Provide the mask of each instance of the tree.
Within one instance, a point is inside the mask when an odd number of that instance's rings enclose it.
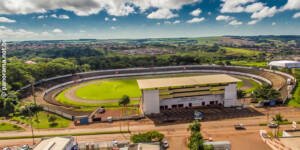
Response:
[[[130,97],[127,95],[123,95],[123,96],[119,101],[119,105],[126,106],[130,103]]]
[[[194,121],[193,122],[193,123],[189,125],[189,130],[192,132],[200,132],[201,125],[200,124],[198,120]]]
[[[283,116],[279,113],[275,115],[272,119],[274,121],[278,123],[278,124],[284,121],[284,120]]]
[[[278,99],[280,96],[280,94],[277,90],[273,89],[270,85],[264,85],[262,86],[261,86],[257,88],[253,91],[252,96],[253,98],[259,101],[263,100],[267,100]]]
[[[18,105],[19,101],[18,97],[17,96],[17,92],[12,91],[8,91],[7,95],[6,97],[2,97],[1,95],[0,100],[0,116],[3,116],[8,117],[9,114],[14,113],[17,105]]]

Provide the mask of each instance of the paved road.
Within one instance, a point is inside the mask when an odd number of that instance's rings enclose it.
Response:
[[[267,116],[260,116],[256,117],[240,118],[203,122],[201,123],[202,127],[201,128],[204,138],[212,137],[214,141],[215,140],[229,140],[232,144],[233,150],[238,149],[248,150],[249,149],[264,150],[269,148],[260,140],[259,133],[259,129],[267,129],[267,127],[258,125],[259,123],[263,123],[267,122]],[[187,130],[189,123],[185,123],[168,125],[154,125],[152,121],[148,119],[137,121],[130,121],[130,130],[134,133],[142,132],[152,130],[157,130],[165,134],[170,143],[171,149],[176,148],[182,149],[186,149],[186,142],[189,135],[190,134]],[[92,124],[87,126],[83,126],[71,127],[67,129],[38,130],[35,131],[35,134],[40,135],[68,133],[96,132],[103,131],[120,131],[120,123],[123,131],[127,130],[127,122],[115,122],[111,124],[106,123]],[[257,109],[259,111],[266,114],[268,111],[271,117],[272,116],[279,112],[286,118],[292,121],[295,120],[300,122],[300,110],[292,108],[284,107],[273,107],[269,111],[263,108]],[[117,134],[112,135],[103,135],[83,136],[77,137],[77,141],[87,141],[94,142],[106,140],[110,141],[114,139],[125,140],[129,138],[129,135]],[[30,139],[16,140],[0,140],[0,147],[5,145],[16,144],[20,145],[28,143],[32,143]],[[9,132],[1,133],[0,137],[10,136],[31,135],[31,133],[27,131],[21,133],[19,132]],[[243,131],[237,131],[233,129],[233,125],[237,123],[242,123],[246,126],[247,130]],[[281,129],[286,129],[291,128],[290,124],[281,127]]]

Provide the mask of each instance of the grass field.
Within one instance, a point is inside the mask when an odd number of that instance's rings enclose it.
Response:
[[[244,66],[253,67],[262,67],[263,68],[267,66],[267,63],[265,62],[256,62],[242,61],[230,61],[232,65]]]
[[[223,47],[221,48],[224,48],[226,51],[226,55],[239,55],[250,56],[254,56],[259,54],[261,52],[257,51],[251,50],[239,48]]]
[[[141,92],[139,88],[138,87],[136,79],[119,79],[115,80],[111,79],[113,80],[102,80],[95,82],[93,82],[77,89],[75,93],[77,97],[90,100],[108,100],[115,99],[113,100],[120,99],[123,95],[127,95],[132,98],[136,98],[141,97]]]
[[[87,84],[76,90],[82,90],[79,92],[77,92],[81,98],[89,98],[87,99],[94,98],[90,101],[101,100],[110,100],[108,99],[118,100],[125,94],[129,95],[132,98],[136,97],[140,97],[141,95],[140,91],[136,82],[136,79],[146,78],[171,77],[189,76],[202,75],[207,75],[207,73],[193,73],[189,74],[176,74],[153,76],[134,77],[117,79],[103,80],[93,81],[89,83],[84,83]],[[103,103],[84,103],[72,100],[66,97],[65,94],[69,89],[66,89],[56,96],[56,100],[61,103],[67,105],[72,106],[81,111],[90,111],[95,110],[98,106],[103,106],[109,109],[116,109],[120,107],[118,102]],[[238,83],[238,87],[251,87],[246,90],[246,92],[249,92],[260,85],[253,80],[248,78],[238,77],[248,83]],[[130,103],[131,105],[135,104],[139,104],[139,100],[131,100]]]
[[[24,129],[16,125],[15,125],[8,123],[0,123],[0,132],[3,131],[19,131],[24,130]]]
[[[196,38],[197,41],[198,39],[198,44],[203,45],[212,45],[218,42],[221,38],[222,37],[199,37],[201,38]]]
[[[65,89],[65,90],[58,95],[57,94],[56,100],[61,103],[64,104],[76,107],[78,107],[79,110],[84,111],[92,111],[101,106],[108,108],[111,108],[120,107],[118,103],[119,102],[103,103],[99,104],[93,103],[83,103],[75,101],[72,100],[67,98],[65,95],[66,91],[70,89]],[[138,104],[139,102],[139,100],[131,100],[130,103],[130,105]]]
[[[39,112],[38,115],[33,117],[32,122],[34,124],[32,124],[34,128],[39,129],[57,128],[64,128],[68,127],[71,122],[71,121],[57,115],[48,113],[43,111],[41,112]],[[30,119],[27,118],[23,116],[15,116],[17,117],[13,117],[12,120],[16,121],[30,125]],[[54,122],[49,122],[49,117],[51,116],[56,118]]]

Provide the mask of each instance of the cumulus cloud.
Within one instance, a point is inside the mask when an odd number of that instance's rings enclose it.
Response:
[[[3,39],[26,39],[38,36],[38,34],[30,31],[28,31],[24,29],[18,29],[14,30],[6,27],[4,26],[0,26],[0,38]]]
[[[62,19],[69,19],[71,18],[67,15],[61,15],[54,14],[50,15],[51,18]]]
[[[273,7],[269,8],[271,7],[264,7],[262,10],[254,12],[251,16],[252,19],[256,19],[260,20],[267,17],[272,17],[277,13],[277,9],[274,5]]]
[[[221,4],[222,9],[221,7],[221,12],[224,13],[237,13],[245,11],[245,9],[244,5],[252,2],[255,2],[255,0],[220,0],[224,3]]]
[[[171,10],[167,9],[158,9],[158,10],[151,13],[147,16],[147,18],[152,19],[168,19],[173,18],[178,16],[178,15],[173,13]]]
[[[118,16],[126,16],[130,14],[135,12],[135,7],[143,11],[152,8],[173,10],[177,10],[181,9],[185,5],[199,2],[201,0],[83,0],[85,1],[79,0],[50,0],[52,1],[46,0],[0,0],[0,14],[21,14],[40,13],[44,13],[50,10],[62,9],[68,11],[74,12],[77,16],[86,16],[94,14],[98,14],[101,11],[106,11],[109,15]]]
[[[60,30],[62,29],[56,28],[51,31],[54,33],[62,33],[64,31]]]
[[[117,19],[116,18],[112,18],[112,21],[117,21]]]
[[[226,21],[226,22],[236,19],[234,17],[222,15],[220,15],[216,17],[216,20],[219,21]]]
[[[294,18],[297,19],[295,18],[300,18],[300,12],[296,13],[293,15],[293,19]]]
[[[265,7],[263,3],[259,2],[255,3],[249,5],[245,7],[245,12],[251,13],[256,12],[261,10]]]
[[[196,9],[191,12],[190,11],[190,15],[197,17],[198,16],[202,13],[202,10],[199,8]]]
[[[104,18],[105,21],[109,21],[109,18],[107,17]]]
[[[298,0],[288,0],[286,4],[283,6],[281,10],[299,10],[300,8],[300,1]]]
[[[275,7],[277,6],[270,7],[265,4],[260,2],[256,2],[256,0],[222,0],[223,2],[221,5],[221,12],[224,13],[242,13],[240,12],[252,13],[251,16],[252,19],[257,20],[261,20],[267,17],[273,17],[279,10]],[[253,20],[252,24],[254,22]]]
[[[261,20],[252,20],[248,22],[248,25],[253,25],[260,21]]]
[[[10,19],[6,17],[0,17],[0,23],[15,23],[16,21],[12,19]]]
[[[272,22],[272,24],[270,25],[275,26],[276,24],[276,22]]]
[[[195,18],[191,18],[193,19],[187,21],[187,23],[198,23],[203,21],[206,19],[203,17],[200,18],[196,17]]]
[[[237,20],[233,20],[229,22],[229,26],[230,25],[236,26],[241,25],[244,23],[242,22]]]
[[[182,22],[180,20],[176,20],[172,23],[174,24],[178,24]]]

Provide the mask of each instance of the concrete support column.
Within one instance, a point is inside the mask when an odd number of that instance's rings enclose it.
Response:
[[[143,110],[145,114],[153,114],[160,113],[160,105],[159,94],[159,90],[143,90]]]
[[[237,85],[235,84],[230,84],[225,87],[224,100],[224,107],[229,107],[238,106],[239,104],[237,97]]]

